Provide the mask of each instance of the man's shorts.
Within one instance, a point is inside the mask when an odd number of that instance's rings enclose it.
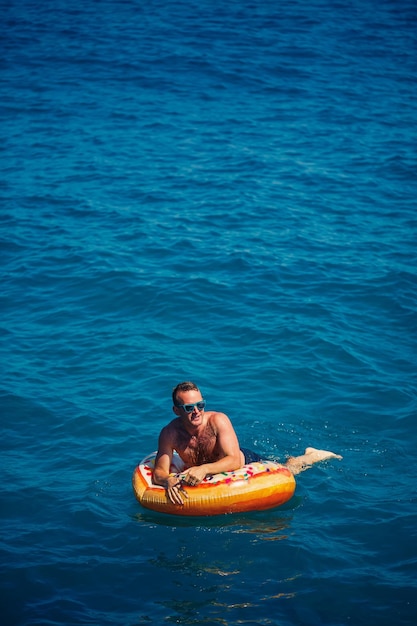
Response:
[[[257,453],[246,448],[241,448],[242,453],[243,452],[245,459],[245,464],[248,464],[256,462],[260,462],[263,460],[262,459]]]

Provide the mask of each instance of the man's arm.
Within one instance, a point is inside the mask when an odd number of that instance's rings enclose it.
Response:
[[[153,473],[153,483],[163,486],[166,490],[169,500],[174,504],[183,505],[183,500],[181,494],[181,483],[176,476],[170,475],[170,468],[174,449],[172,432],[168,424],[160,433],[158,445],[158,450]]]

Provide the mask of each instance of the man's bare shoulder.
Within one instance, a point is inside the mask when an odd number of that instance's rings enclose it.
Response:
[[[179,427],[179,418],[174,418],[173,420],[163,427],[160,434],[164,437],[168,437],[171,438],[175,436],[178,431]]]
[[[211,411],[206,411],[205,414],[209,419],[224,419],[224,418],[228,419],[227,415],[224,413],[223,412],[210,410]]]
[[[216,411],[207,411],[206,414],[207,419],[210,424],[217,429],[217,428],[222,427],[232,426],[230,420],[226,414],[222,412]]]

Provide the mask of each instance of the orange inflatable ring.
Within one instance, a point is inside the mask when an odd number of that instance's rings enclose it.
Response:
[[[288,501],[293,495],[296,485],[294,477],[288,469],[278,463],[270,461],[255,462],[245,465],[240,470],[207,476],[198,486],[189,486],[184,484],[183,488],[189,498],[184,496],[184,506],[174,505],[168,500],[165,489],[161,486],[153,484],[152,477],[156,452],[145,458],[135,469],[132,480],[134,493],[138,501],[146,508],[169,514],[189,516],[207,516],[238,512],[258,511],[277,507]],[[175,453],[171,467],[171,473],[181,478],[181,473],[184,469],[184,464]]]

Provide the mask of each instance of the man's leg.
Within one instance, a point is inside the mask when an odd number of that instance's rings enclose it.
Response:
[[[315,463],[334,458],[339,460],[343,457],[332,452],[324,450],[319,450],[311,447],[307,447],[303,455],[296,457],[290,457],[284,465],[295,475],[309,468]]]

